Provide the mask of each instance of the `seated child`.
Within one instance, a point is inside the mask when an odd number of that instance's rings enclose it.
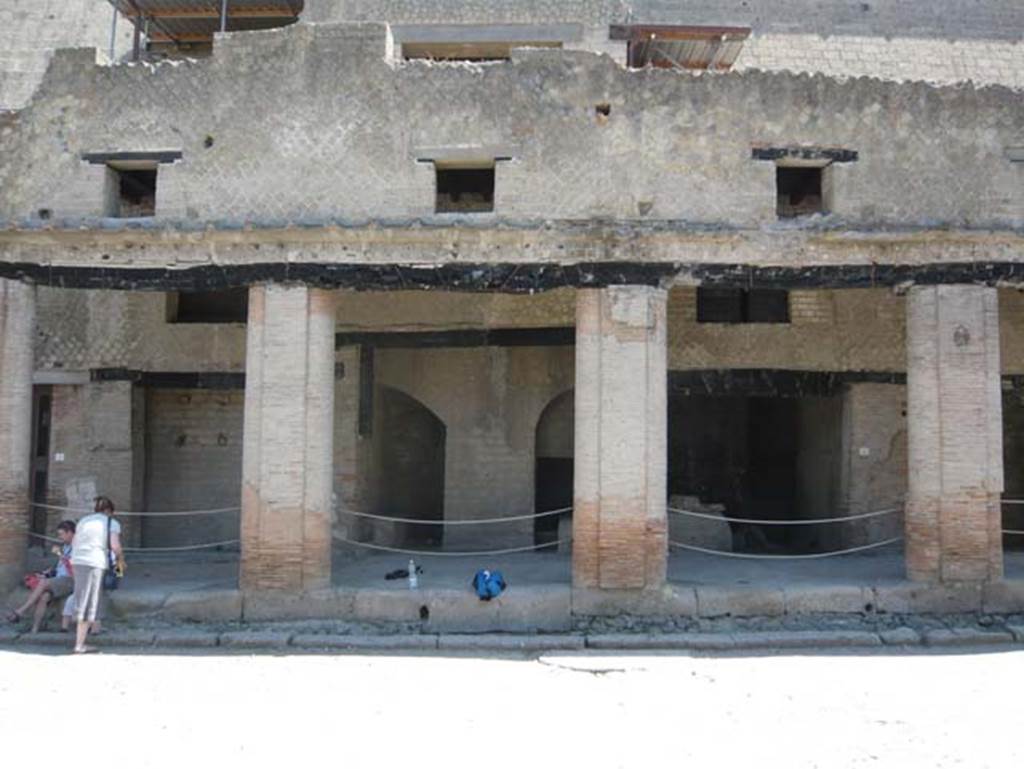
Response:
[[[47,572],[31,575],[33,583],[29,596],[21,606],[5,615],[9,622],[19,622],[23,617],[33,608],[32,634],[38,632],[42,624],[47,607],[51,601],[60,599],[72,594],[74,587],[70,561],[71,555],[71,543],[76,529],[74,521],[65,520],[58,525],[56,533],[62,545],[53,547],[53,553],[59,557],[55,566]]]

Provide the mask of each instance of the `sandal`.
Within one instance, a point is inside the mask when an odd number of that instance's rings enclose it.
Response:
[[[74,654],[85,654],[92,653],[97,651],[96,647],[90,646],[84,646],[80,648],[74,648],[73,651]]]
[[[5,614],[5,618],[8,622],[13,623],[19,622],[24,618],[16,611],[11,610]]]

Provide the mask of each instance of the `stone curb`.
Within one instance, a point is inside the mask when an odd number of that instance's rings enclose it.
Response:
[[[883,644],[893,646],[916,646],[922,644],[922,639],[919,633],[911,628],[907,627],[902,627],[889,630],[881,631],[879,635]]]
[[[923,640],[925,645],[930,647],[939,646],[971,646],[1010,643],[1014,642],[1014,634],[1008,630],[981,630],[970,628],[957,628],[953,629],[936,629],[925,631]]]
[[[438,649],[438,636],[433,634],[423,635],[394,635],[360,636],[303,634],[293,636],[291,643],[292,647],[310,649],[358,650],[376,651],[433,650]]]
[[[438,648],[442,650],[464,650],[469,651],[488,650],[535,652],[584,650],[586,637],[577,634],[565,635],[529,635],[525,636],[507,635],[477,635],[441,634],[438,639]]]
[[[879,647],[884,643],[877,633],[866,631],[768,631],[764,632],[644,634],[606,634],[589,636],[586,640],[587,648],[611,650],[692,650],[705,651],[847,648]]]
[[[586,647],[590,649],[613,650],[712,650],[717,651],[736,649],[734,637],[730,634],[699,633],[636,634],[624,633],[590,635],[586,637]]]
[[[238,649],[282,649],[288,647],[293,634],[285,632],[273,631],[240,631],[236,632],[226,632],[219,635],[219,646]]]
[[[637,651],[733,651],[812,650],[893,646],[912,647],[957,647],[1024,644],[1024,626],[1010,626],[1002,629],[948,628],[932,629],[919,633],[909,626],[876,632],[851,630],[818,631],[814,630],[704,633],[676,633],[540,634],[490,634],[342,635],[264,631],[205,632],[201,630],[109,631],[93,639],[96,646],[111,648],[154,647],[167,650],[191,648],[279,651],[290,649],[356,651],[462,651],[527,652],[602,650]],[[45,632],[33,635],[5,629],[0,635],[0,646],[72,646],[73,636],[66,633]]]

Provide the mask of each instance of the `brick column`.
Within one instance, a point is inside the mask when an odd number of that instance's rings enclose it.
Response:
[[[574,586],[585,588],[634,589],[656,588],[664,584],[667,552],[666,499],[667,374],[666,367],[666,291],[641,286],[618,286],[600,290],[588,289],[577,292],[575,420],[575,465],[573,570]]]
[[[0,591],[12,587],[23,571],[29,521],[29,506],[32,401],[33,349],[36,315],[35,287],[0,278]]]
[[[244,421],[240,586],[244,589],[301,591],[330,585],[335,309],[333,293],[304,287],[271,285],[250,288]]]
[[[1000,496],[1003,488],[1002,437],[998,304],[996,289],[974,286],[912,287],[907,298],[908,393],[908,493],[906,505],[906,559],[909,579],[937,582],[977,582],[1001,578],[1002,564]]]

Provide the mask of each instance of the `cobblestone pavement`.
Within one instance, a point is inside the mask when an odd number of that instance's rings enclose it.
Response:
[[[204,650],[186,652],[102,653],[77,657],[46,647],[17,646],[0,649],[0,730],[6,767],[37,766],[54,744],[107,757],[112,764],[139,767],[206,765],[297,765],[310,759],[320,766],[369,767],[551,766],[622,767],[683,766],[826,767],[1020,767],[1024,753],[1017,735],[1021,721],[1018,697],[1024,652],[1018,649],[896,652],[890,649],[815,655],[695,657],[680,653],[561,652],[535,656],[522,654],[280,655]]]

